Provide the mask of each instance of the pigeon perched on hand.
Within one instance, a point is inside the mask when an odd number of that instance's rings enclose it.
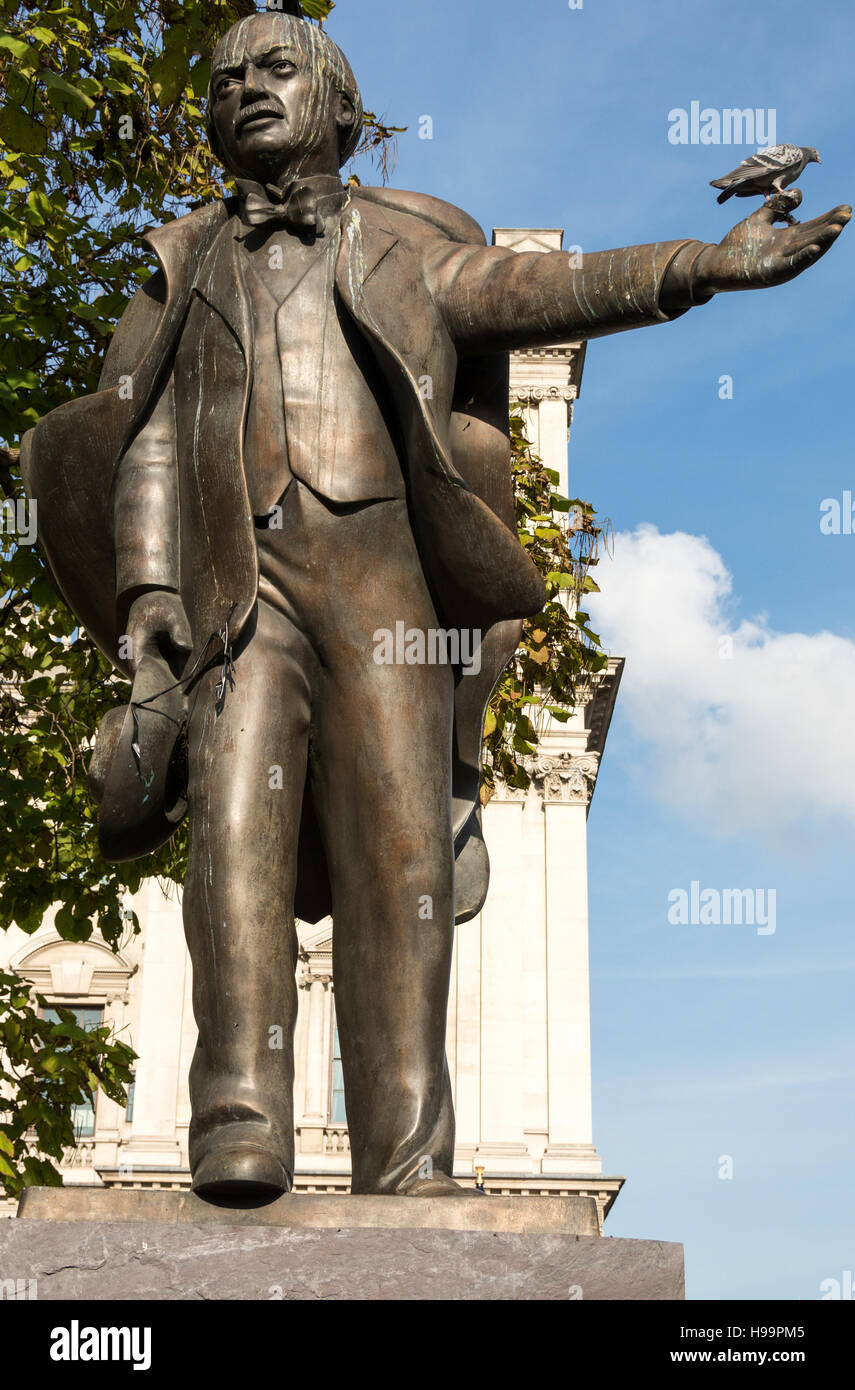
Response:
[[[768,199],[780,193],[797,179],[810,162],[822,163],[816,148],[782,144],[758,152],[745,160],[728,174],[711,182],[711,187],[723,189],[717,200],[720,205],[733,196],[742,197],[762,195]]]

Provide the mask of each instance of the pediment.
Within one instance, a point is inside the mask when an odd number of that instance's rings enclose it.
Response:
[[[95,940],[79,943],[67,941],[53,931],[47,938],[42,938],[35,944],[27,943],[17,951],[10,962],[10,968],[25,979],[40,992],[62,997],[75,998],[108,995],[124,991],[136,968],[120,953],[116,954],[103,941]]]
[[[307,953],[314,953],[319,952],[330,953],[332,949],[332,938],[333,926],[331,917],[327,917],[312,925],[297,921],[297,928],[298,939],[301,950]]]
[[[563,230],[554,228],[496,228],[493,234],[493,244],[511,249],[517,252],[548,252],[562,249],[563,239]]]

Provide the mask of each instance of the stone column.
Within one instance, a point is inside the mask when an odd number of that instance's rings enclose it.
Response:
[[[542,801],[536,790],[525,798],[522,821],[521,868],[526,883],[526,914],[522,939],[523,965],[521,983],[522,1011],[523,1089],[523,1136],[533,1160],[539,1159],[548,1139],[548,1092],[547,997],[546,886],[544,869],[546,821]]]
[[[462,1176],[472,1176],[472,1163],[481,1133],[480,1117],[481,1063],[481,922],[479,917],[456,928],[454,964],[456,978],[455,1001],[456,1008],[454,1053],[456,1074],[454,1087],[456,1120],[455,1172]]]
[[[331,977],[308,973],[308,1015],[306,1024],[305,1091],[304,1111],[300,1129],[300,1153],[323,1153],[324,1131],[328,1118],[329,1064],[328,1036],[331,1024],[328,990]]]
[[[145,935],[139,985],[140,1009],[135,1036],[130,1040],[138,1055],[131,1136],[119,1155],[121,1168],[176,1168],[180,1166],[180,1146],[176,1131],[176,1115],[178,1103],[182,1008],[184,1000],[187,957],[180,910],[175,899],[165,897],[156,879],[147,879],[134,903]]]
[[[298,995],[298,1005],[294,1044],[295,1071],[294,1082],[294,1107],[295,1123],[298,1129],[305,1117],[307,1096],[308,1042],[309,1009],[310,997],[310,978],[306,972],[305,963],[301,958],[297,973]]]
[[[185,946],[185,987],[181,1025],[178,1096],[176,1112],[176,1134],[180,1146],[182,1166],[189,1167],[189,1129],[191,1117],[191,1110],[189,1090],[189,1071],[198,1038],[198,1031],[193,1013],[192,994],[192,966]]]
[[[572,393],[563,385],[549,390],[549,394],[544,393],[539,403],[538,416],[538,429],[539,441],[537,451],[550,468],[554,466],[552,460],[561,460],[557,470],[559,474],[558,491],[567,497],[569,491],[569,474],[567,449]],[[562,370],[566,370],[567,363],[561,362]]]
[[[524,991],[524,939],[533,916],[524,864],[523,839],[524,801],[515,795],[508,799],[500,795],[490,802],[484,812],[485,834],[491,858],[491,889],[481,916],[481,1095],[480,1136],[475,1160],[484,1165],[488,1174],[522,1175],[533,1171],[523,1132],[525,1082]]]
[[[453,1100],[456,1106],[457,1086],[457,1017],[458,1013],[457,994],[458,946],[457,932],[455,932],[452,955],[447,1012],[446,1043],[446,1056],[451,1084]]]
[[[309,990],[305,1120],[325,1122],[326,1116],[325,1091],[324,1083],[325,1043],[324,1033],[326,981],[320,978],[313,978]]]
[[[587,811],[597,767],[596,757],[565,753],[537,758],[534,765],[534,777],[542,792],[546,819],[545,850],[547,961],[547,1024],[549,1113],[548,1144],[541,1165],[543,1173],[600,1174],[601,1167],[592,1136],[587,874]]]

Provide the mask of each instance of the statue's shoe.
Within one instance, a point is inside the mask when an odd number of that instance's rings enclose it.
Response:
[[[291,1184],[284,1166],[272,1153],[259,1147],[244,1144],[216,1150],[202,1157],[194,1172],[191,1187],[196,1194],[208,1200],[239,1198],[269,1200],[289,1191]]]
[[[396,1195],[402,1195],[410,1197],[465,1197],[473,1195],[471,1190],[464,1189],[448,1175],[437,1169],[431,1177],[422,1177],[417,1174],[410,1178],[405,1180],[397,1190]]]

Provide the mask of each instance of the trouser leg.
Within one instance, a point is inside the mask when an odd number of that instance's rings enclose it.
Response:
[[[333,972],[351,1150],[353,1192],[392,1192],[418,1170],[431,1177],[435,1168],[451,1175],[453,1165],[454,1121],[445,1055],[446,1012],[453,937],[453,870],[449,790],[444,760],[436,754],[448,736],[445,693],[435,671],[420,671],[410,687],[420,713],[405,742],[388,738],[400,711],[394,675],[372,691],[364,672],[351,671],[349,679],[333,688],[352,691],[371,720],[357,746],[332,713],[318,742],[318,770],[313,775],[316,803],[327,844],[333,896]]]
[[[330,875],[333,903],[333,972],[355,1192],[391,1192],[420,1170],[452,1172],[455,1127],[445,1055],[446,1015],[454,921],[450,770],[453,703],[453,676],[449,666],[381,665],[374,660],[376,631],[399,622],[423,630],[438,626],[402,501],[384,502],[338,515],[306,492],[301,499],[307,550],[291,550],[285,588],[326,593],[326,607],[312,612],[312,637],[319,659],[310,750],[310,778]]]
[[[304,785],[309,721],[309,695],[305,673],[305,639],[282,618],[260,605],[243,636],[235,660],[235,680],[218,715],[214,691],[221,669],[206,673],[193,693],[190,725],[189,860],[184,895],[184,923],[193,969],[193,1004],[199,1035],[190,1073],[191,1106],[190,1163],[194,1172],[203,1157],[236,1144],[254,1146],[278,1157],[291,1181],[294,1167],[293,1108],[293,1034],[297,1009],[295,974],[297,946],[293,912],[298,827]]]

